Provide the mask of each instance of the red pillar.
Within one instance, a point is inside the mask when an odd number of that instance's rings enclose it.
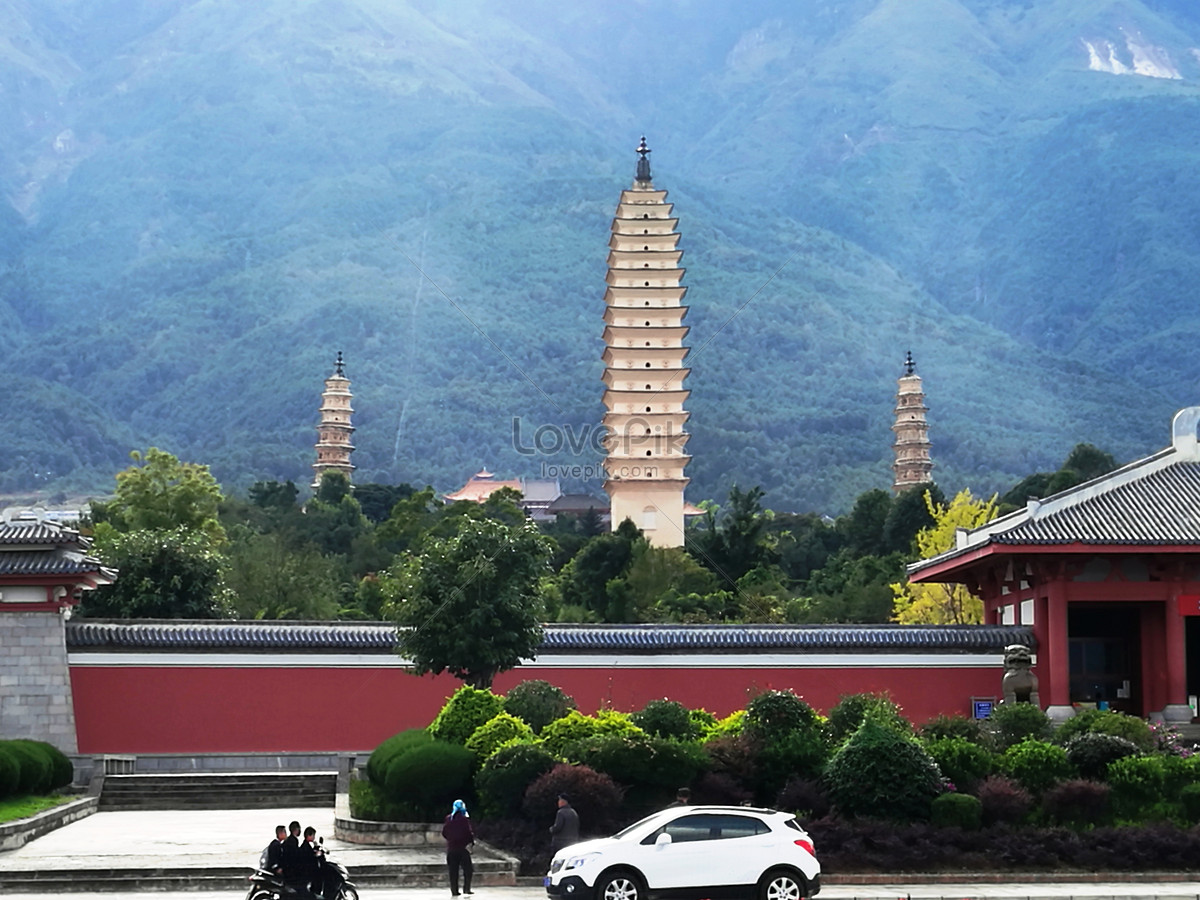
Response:
[[[1186,650],[1186,634],[1185,621],[1179,606],[1178,596],[1182,591],[1177,584],[1170,591],[1164,607],[1165,673],[1165,705],[1160,708],[1166,721],[1190,722],[1191,710],[1187,703]]]
[[[1162,602],[1147,601],[1140,604],[1140,649],[1141,659],[1140,676],[1143,684],[1135,687],[1135,696],[1140,698],[1140,709],[1135,707],[1132,712],[1138,715],[1146,716],[1162,710],[1166,703],[1167,690],[1166,629]]]
[[[1041,698],[1051,716],[1058,719],[1069,717],[1073,712],[1070,701],[1069,680],[1069,645],[1066,585],[1059,577],[1047,583],[1047,595],[1045,599],[1045,645],[1040,640],[1038,649],[1040,666],[1048,676],[1048,683],[1040,684]]]

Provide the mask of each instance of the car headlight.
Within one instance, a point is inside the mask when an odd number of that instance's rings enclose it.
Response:
[[[584,854],[577,856],[568,858],[564,866],[564,870],[569,870],[581,868],[591,860],[599,856],[599,853],[594,852]]]

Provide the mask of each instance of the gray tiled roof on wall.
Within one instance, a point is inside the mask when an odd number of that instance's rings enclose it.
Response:
[[[0,545],[10,545],[33,544],[38,545],[66,543],[78,543],[78,532],[68,529],[63,529],[52,523],[18,521],[11,523],[0,523]]]
[[[547,625],[540,653],[557,654],[600,652],[644,653],[823,652],[1000,653],[1005,645],[1017,643],[1035,647],[1031,628],[1024,626],[942,626],[852,625],[800,626],[744,625]],[[67,646],[74,651],[268,651],[391,652],[396,646],[396,627],[386,623],[355,623],[179,621],[98,621],[76,620],[67,623]]]
[[[0,575],[71,575],[101,572],[102,566],[98,560],[88,557],[73,559],[65,555],[49,551],[35,552],[7,551],[0,553]]]
[[[1036,516],[1009,529],[993,533],[992,541],[1005,544],[1056,544],[1076,542],[1090,544],[1200,544],[1200,463],[1188,461],[1175,463],[1110,490],[1041,516]]]

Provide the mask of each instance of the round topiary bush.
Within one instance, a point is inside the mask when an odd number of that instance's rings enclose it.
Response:
[[[991,776],[982,781],[976,791],[976,795],[981,802],[983,823],[988,826],[997,824],[1019,825],[1027,819],[1033,806],[1033,800],[1029,793],[1013,780],[1003,776]]]
[[[504,711],[521,719],[529,725],[538,734],[549,723],[563,717],[576,706],[574,700],[558,687],[543,680],[528,680],[520,683],[510,690],[503,699]]]
[[[830,760],[821,781],[837,811],[847,817],[874,817],[905,821],[925,820],[929,818],[931,801],[942,792],[942,778],[936,764],[915,739],[907,737],[868,718]]]
[[[553,769],[557,762],[540,744],[532,743],[502,747],[486,759],[475,776],[474,783],[481,813],[489,817],[499,818],[519,816],[526,790],[537,778]]]
[[[612,734],[632,736],[645,734],[626,716],[603,712],[594,717],[584,715],[573,709],[564,717],[554,721],[543,728],[540,737],[547,750],[557,756],[561,756],[568,745],[587,738],[604,734]]]
[[[980,782],[995,770],[996,758],[989,750],[964,738],[958,737],[948,737],[935,740],[928,740],[923,742],[927,751],[937,764],[944,777],[950,781],[955,791],[972,794]]]
[[[1153,756],[1129,756],[1110,763],[1107,770],[1107,780],[1111,787],[1114,812],[1120,817],[1139,818],[1163,800],[1167,781],[1166,768],[1162,758]]]
[[[772,690],[758,695],[747,705],[743,722],[743,731],[755,739],[767,743],[780,739],[795,732],[819,727],[820,719],[815,710],[806,702],[791,691]]]
[[[926,742],[948,738],[960,738],[975,744],[985,744],[989,742],[988,737],[980,720],[959,715],[950,716],[946,715],[940,715],[922,725],[918,732],[920,737]]]
[[[1149,752],[1155,749],[1156,739],[1148,723],[1141,718],[1124,714],[1114,710],[1102,710],[1090,709],[1081,711],[1061,724],[1054,732],[1054,741],[1064,745],[1074,738],[1082,734],[1096,733],[1118,736],[1131,742],[1142,752]]]
[[[437,740],[464,745],[478,727],[499,714],[503,708],[502,698],[492,693],[465,685],[452,695],[429,727],[429,733]]]
[[[18,765],[19,776],[16,794],[39,795],[49,793],[51,789],[53,765],[50,757],[43,748],[29,741],[19,740],[10,740],[1,742]]]
[[[818,778],[824,769],[830,753],[827,735],[823,729],[813,728],[796,731],[766,744],[750,741],[755,753],[753,782],[756,797],[760,803],[768,804],[791,778]]]
[[[60,750],[50,743],[39,741],[30,741],[42,749],[49,758],[51,765],[51,771],[50,790],[56,790],[70,786],[74,780],[74,766],[70,759]]]
[[[687,741],[698,739],[700,733],[692,719],[690,710],[679,702],[667,699],[650,700],[643,709],[630,715],[632,722],[651,736]]]
[[[525,815],[539,822],[552,822],[556,813],[559,793],[566,794],[579,816],[582,834],[608,833],[617,823],[624,794],[611,777],[581,765],[558,764],[550,771],[539,777],[527,788],[521,807]]]
[[[986,727],[997,752],[1003,752],[1029,738],[1041,741],[1048,740],[1053,731],[1053,725],[1050,719],[1039,707],[1026,703],[1000,703],[986,721]]]
[[[15,795],[18,791],[20,784],[20,767],[16,758],[1,741],[0,743],[0,799]]]
[[[637,815],[665,805],[681,786],[688,786],[708,765],[708,757],[698,744],[674,741],[642,734],[630,736],[618,735],[599,735],[568,745],[565,751],[566,758],[609,776],[624,788],[628,808]]]
[[[1052,785],[1070,778],[1076,774],[1063,747],[1027,737],[1024,741],[1009,748],[1001,757],[1000,768],[1004,773],[1018,782],[1033,795],[1039,796]]]
[[[481,759],[486,759],[503,745],[511,741],[528,742],[534,739],[533,730],[522,720],[505,712],[501,712],[476,730],[466,742],[466,747],[473,752]]]
[[[472,785],[472,776],[476,761],[475,755],[463,746],[441,741],[434,741],[413,747],[393,759],[387,770],[385,778],[385,798],[390,802],[410,807],[419,821],[440,821],[454,799],[469,798]]]
[[[835,746],[854,733],[864,720],[869,717],[885,727],[891,727],[904,734],[912,733],[911,724],[903,717],[898,706],[886,694],[868,693],[861,693],[850,695],[842,695],[838,703],[830,710],[827,728]]]
[[[1049,823],[1077,827],[1086,827],[1105,824],[1109,818],[1111,789],[1107,784],[1085,779],[1071,779],[1051,786],[1044,794],[1041,805],[1044,817]]]
[[[932,800],[930,818],[931,824],[941,827],[956,827],[965,830],[978,830],[982,824],[982,803],[977,797],[960,793],[945,793]]]
[[[1105,779],[1109,764],[1115,761],[1138,753],[1138,748],[1130,741],[1116,735],[1098,732],[1084,732],[1072,737],[1066,742],[1065,749],[1069,760],[1083,778],[1098,781]]]
[[[372,753],[368,761],[366,769],[369,781],[377,787],[385,787],[387,770],[393,759],[414,747],[431,743],[433,738],[426,729],[412,729],[392,736],[383,741]]]

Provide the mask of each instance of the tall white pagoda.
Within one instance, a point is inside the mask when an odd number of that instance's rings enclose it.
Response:
[[[351,441],[354,430],[350,420],[353,412],[350,380],[344,376],[343,353],[338,351],[334,373],[326,379],[320,410],[320,421],[317,427],[318,439],[316,445],[317,461],[313,464],[314,474],[313,489],[319,488],[323,473],[327,471],[340,471],[345,474],[347,481],[351,481],[354,467],[350,460],[354,447]]]
[[[915,374],[915,365],[910,351],[906,354],[905,373],[899,377],[895,411],[895,424],[891,427],[895,435],[893,469],[894,473],[893,492],[898,494],[911,487],[932,482],[931,471],[933,467],[926,415],[928,411],[925,401],[921,377]]]
[[[606,478],[605,489],[611,500],[611,521],[614,531],[626,518],[642,529],[651,544],[661,547],[681,547],[684,543],[684,489],[689,480],[683,473],[688,462],[685,401],[690,393],[682,384],[690,369],[683,364],[688,351],[683,342],[689,328],[682,323],[687,312],[677,225],[665,190],[656,190],[652,181],[645,137],[636,150],[639,156],[634,184],[621,194],[612,226],[605,303],[604,353]]]

